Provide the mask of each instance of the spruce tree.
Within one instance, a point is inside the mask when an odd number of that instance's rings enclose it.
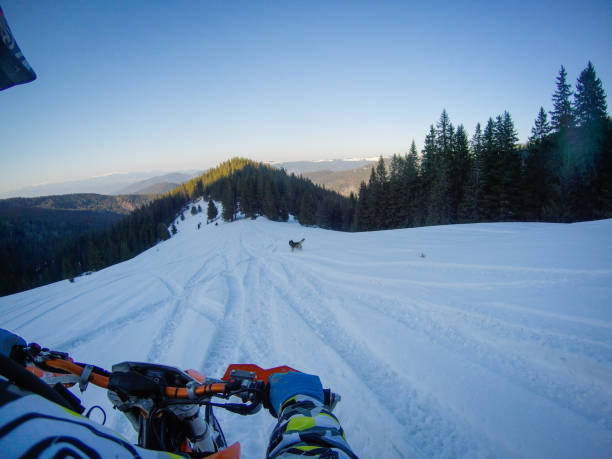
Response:
[[[567,74],[564,67],[562,65],[557,80],[557,87],[555,92],[553,95],[553,111],[550,112],[551,116],[551,124],[553,129],[557,132],[564,131],[574,126],[575,124],[573,111],[570,99],[572,94],[571,87],[567,82]]]
[[[405,212],[406,208],[404,198],[404,190],[407,179],[403,176],[404,170],[404,161],[399,155],[395,154],[392,157],[389,170],[388,199],[387,209],[388,215],[388,228],[398,228],[404,223],[405,217]]]
[[[263,214],[269,219],[273,221],[278,220],[278,210],[275,203],[275,194],[273,191],[271,181],[266,181],[264,188],[264,193],[262,206]]]
[[[606,155],[610,153],[606,151],[606,132],[608,126],[606,96],[600,80],[596,75],[595,70],[590,60],[588,65],[581,73],[577,81],[574,105],[577,120],[579,127],[575,132],[574,145],[575,150],[573,175],[571,177],[569,195],[571,220],[585,220],[595,218],[598,214],[596,209],[598,200],[604,191],[602,179]]]
[[[607,110],[606,95],[601,81],[596,75],[595,69],[589,60],[587,67],[581,73],[577,81],[574,103],[574,110],[577,122],[580,126],[584,126],[607,119]]]
[[[464,201],[461,219],[464,221],[474,222],[479,221],[481,217],[480,202],[482,191],[483,151],[484,153],[483,140],[483,135],[480,122],[477,122],[474,133],[470,142],[471,154],[471,165],[469,181],[464,192]]]
[[[426,208],[425,225],[447,224],[452,222],[449,179],[454,133],[454,129],[446,111],[443,110],[436,128],[430,127],[430,132],[425,140],[425,147],[423,160],[424,189],[426,201]]]
[[[157,239],[161,241],[162,241],[166,240],[170,238],[170,235],[166,226],[164,223],[158,223],[157,228]]]
[[[448,179],[450,210],[451,223],[457,222],[459,205],[463,199],[463,194],[470,175],[471,160],[470,155],[467,136],[463,125],[459,125],[452,139],[452,146],[448,166],[449,170]]]
[[[482,218],[486,221],[497,221],[499,214],[499,208],[500,186],[501,177],[499,151],[496,143],[495,122],[490,117],[481,136],[482,152],[481,163],[479,209]]]
[[[213,200],[211,198],[208,203],[207,212],[207,218],[209,221],[213,221],[217,216],[218,214],[218,210]]]
[[[314,225],[317,210],[317,206],[314,197],[310,191],[305,191],[302,196],[298,218],[299,223],[303,225]]]
[[[521,172],[521,158],[516,148],[516,144],[518,137],[511,116],[506,110],[503,115],[498,117],[498,121],[496,127],[497,140],[500,150],[500,213],[499,218],[505,221],[509,221],[517,220],[519,216],[521,193],[520,195]]]
[[[406,208],[404,226],[413,227],[421,224],[423,216],[422,217],[420,201],[422,201],[421,196],[420,161],[415,142],[413,139],[409,153],[406,157],[404,163],[405,170],[403,174],[405,182],[404,195],[404,200]]]
[[[547,119],[547,115],[543,107],[540,107],[540,110],[531,131],[531,135],[528,140],[529,142],[534,143],[540,142],[544,140],[550,133],[552,129]]]
[[[438,151],[444,156],[449,154],[451,148],[453,131],[454,129],[447,113],[445,109],[443,109],[439,121],[437,125],[437,130],[436,135],[438,143]]]
[[[368,188],[364,180],[360,184],[352,226],[353,231],[365,231],[369,230],[371,225],[369,217],[370,216],[370,212],[368,208],[369,203]]]
[[[222,204],[223,208],[222,212],[222,216],[225,221],[232,221],[235,219],[236,209],[236,197],[231,180],[225,180],[225,184],[222,197]]]
[[[372,198],[376,203],[374,220],[376,229],[385,229],[389,227],[390,214],[389,205],[389,183],[386,168],[383,157],[381,155],[378,162],[373,177],[369,180],[371,181],[370,185]]]

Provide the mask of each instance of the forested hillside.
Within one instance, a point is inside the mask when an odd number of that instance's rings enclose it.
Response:
[[[45,250],[28,248],[28,242],[19,240],[19,246],[3,246],[2,259],[7,260],[3,268],[6,274],[0,281],[0,294],[4,295],[96,270],[129,259],[170,236],[167,228],[176,216],[192,207],[189,203],[202,196],[223,202],[223,219],[232,221],[239,213],[248,218],[263,214],[271,220],[286,221],[290,213],[296,216],[302,224],[338,230],[350,230],[353,217],[354,201],[315,185],[308,180],[265,165],[241,158],[234,158],[176,188],[172,191],[136,209],[124,218],[117,221],[109,228],[101,231],[89,231],[77,224],[72,238],[57,240]],[[19,225],[11,225],[12,230],[7,232],[6,239],[13,240],[23,231],[33,233],[26,222]],[[48,201],[41,197],[39,206]]]
[[[107,212],[117,214],[127,214],[146,203],[150,201],[150,198],[136,194],[130,195],[121,195],[113,196],[87,193],[45,196],[30,198],[13,198],[0,200],[0,215],[4,216],[11,213],[16,213],[25,209],[45,209]]]
[[[105,229],[117,222],[132,211],[150,200],[148,197],[131,195],[121,196],[108,196],[93,194],[74,194],[68,195],[49,196],[34,198],[13,198],[0,201],[0,272],[0,295],[32,287],[31,279],[36,278],[66,239],[90,232]]]
[[[304,173],[303,176],[313,181],[313,183],[320,185],[326,188],[337,192],[348,197],[352,193],[357,195],[359,188],[361,182],[367,180],[370,174],[371,166],[363,166],[358,168],[349,170],[339,171],[323,170]]]

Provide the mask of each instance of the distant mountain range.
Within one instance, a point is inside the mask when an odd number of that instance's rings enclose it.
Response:
[[[160,194],[170,191],[178,186],[194,177],[202,174],[202,171],[194,171],[187,173],[175,172],[157,176],[144,180],[133,183],[123,188],[112,194],[139,194],[143,195]]]
[[[82,193],[91,193],[107,195],[136,194],[156,194],[165,192],[194,177],[200,175],[203,171],[191,171],[167,173],[160,171],[151,171],[149,172],[119,173],[79,180],[37,185],[23,188],[2,194],[0,198],[25,197],[33,197]]]
[[[304,176],[316,184],[337,192],[348,197],[351,192],[357,194],[362,181],[368,181],[371,169],[377,162],[378,158],[366,159],[344,160],[340,159],[324,161],[303,161],[279,163],[271,164],[275,167],[283,168],[289,173],[293,173]]]
[[[159,171],[124,173],[117,173],[80,180],[37,185],[27,187],[1,194],[0,199],[19,197],[26,198],[75,194],[128,195],[153,195],[162,194],[172,190],[181,184],[203,173],[195,170],[167,173]],[[362,159],[339,159],[316,161],[298,161],[271,163],[272,167],[283,168],[288,172],[303,176],[318,184],[347,196],[352,192],[357,192],[361,181],[368,179],[371,167],[375,164],[378,158],[366,158]]]
[[[289,173],[294,173],[297,175],[313,172],[324,171],[335,172],[359,169],[365,166],[370,166],[378,160],[378,158],[370,158],[368,159],[339,159],[315,161],[302,161],[286,162],[272,163],[272,166],[285,169]]]

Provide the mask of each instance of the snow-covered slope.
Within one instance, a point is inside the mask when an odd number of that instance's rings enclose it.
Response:
[[[228,363],[247,362],[269,367],[284,364],[320,375],[324,385],[343,395],[336,410],[351,445],[360,457],[609,457],[612,447],[612,220],[567,225],[514,223],[462,225],[352,234],[303,227],[294,222],[276,223],[261,219],[206,225],[204,213],[193,216],[186,212],[177,235],[131,260],[99,272],[0,299],[0,326],[53,348],[70,352],[76,359],[106,367],[123,360],[154,361],[221,376]],[[275,420],[265,411],[249,418],[218,411],[228,440],[242,442],[244,457],[262,457]],[[126,421],[110,408],[103,391],[91,386],[83,397],[85,404],[101,403],[109,415],[110,426],[135,439]],[[291,252],[287,240],[306,238],[303,251]]]

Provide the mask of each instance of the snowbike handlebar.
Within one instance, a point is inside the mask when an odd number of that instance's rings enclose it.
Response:
[[[26,368],[52,386],[54,382],[61,382],[68,387],[78,383],[82,391],[91,383],[102,388],[125,395],[160,396],[168,400],[188,401],[204,404],[211,404],[243,415],[252,414],[258,411],[262,405],[268,409],[269,377],[275,373],[300,372],[290,367],[282,366],[266,369],[253,364],[230,364],[221,379],[210,379],[193,370],[189,370],[185,373],[177,369],[153,364],[126,362],[113,366],[113,371],[109,372],[101,368],[75,361],[66,353],[41,348],[36,342],[20,350],[21,358],[25,364],[34,364]],[[174,381],[181,384],[168,384],[155,377],[148,377],[141,373],[143,369],[154,368],[177,372]],[[324,389],[324,403],[331,411],[340,400],[340,396],[329,389]],[[240,404],[231,403],[219,404],[209,403],[212,396],[228,399],[232,396],[240,397],[244,403]]]

